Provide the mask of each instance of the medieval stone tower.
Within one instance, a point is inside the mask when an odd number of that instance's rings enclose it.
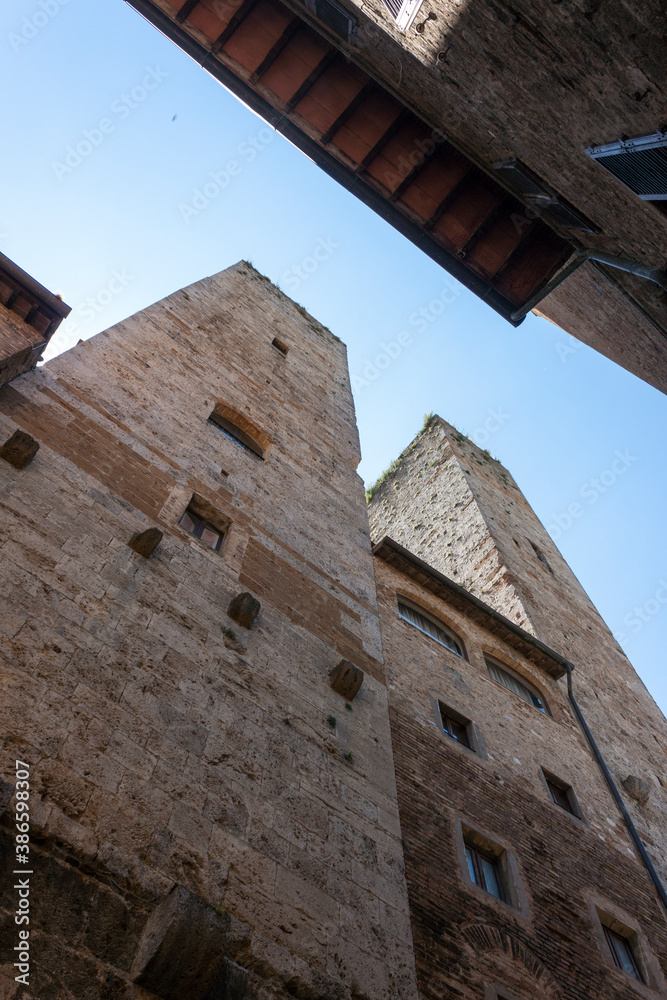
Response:
[[[663,867],[665,722],[506,471],[439,418],[432,418],[374,493],[368,517],[357,469],[360,453],[343,343],[247,264],[241,263],[169,297],[0,390],[0,571],[2,582],[2,877],[0,903],[1,1000],[475,1000],[629,1000],[665,992],[667,937],[656,868]],[[571,666],[582,713],[565,686]]]
[[[419,985],[423,997],[508,998],[551,997],[627,997],[665,990],[665,895],[654,866],[665,874],[667,726],[657,707],[509,474],[501,465],[439,417],[433,417],[374,490],[370,505],[385,665],[391,696],[392,728]],[[616,796],[624,799],[650,855],[645,864]],[[568,699],[566,677],[569,670],[580,709]],[[595,760],[594,742],[614,775],[605,780],[604,764]]]
[[[77,998],[327,997],[414,998],[416,991],[385,685],[363,486],[356,472],[360,454],[343,344],[250,267],[241,264],[164,300],[4,388],[0,400],[3,441],[18,430],[40,444],[36,457],[21,470],[2,461],[3,687],[3,778],[12,784],[16,758],[30,765],[31,869],[31,989],[17,985],[11,958],[16,943],[12,807],[6,816],[3,883],[2,997]],[[342,660],[352,661],[343,677],[329,674]]]

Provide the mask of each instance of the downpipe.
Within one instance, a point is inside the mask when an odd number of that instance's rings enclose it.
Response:
[[[573,664],[566,663],[568,696],[578,720],[614,799],[620,811],[632,839],[654,885],[665,910],[667,913],[667,893],[659,877],[647,852],[604,759],[590,730],[583,714],[574,696],[572,680]]]

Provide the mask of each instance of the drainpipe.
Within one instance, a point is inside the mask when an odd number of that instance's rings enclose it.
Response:
[[[562,270],[541,289],[525,303],[511,314],[511,321],[515,322],[521,319],[553,291],[567,278],[582,265],[589,261],[594,261],[608,265],[650,280],[667,290],[667,270],[646,266],[634,261],[618,257],[596,250],[579,251]]]
[[[602,755],[589,728],[584,716],[574,696],[572,681],[573,664],[566,663],[568,696],[576,715],[608,786],[618,806],[627,828],[652,881],[665,910],[667,911],[667,893],[658,875],[638,833],[635,826]]]

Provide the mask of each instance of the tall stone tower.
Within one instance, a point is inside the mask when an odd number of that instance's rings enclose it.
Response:
[[[2,545],[2,772],[7,802],[17,790],[3,828],[1,997],[198,1000],[233,997],[371,998],[413,1000],[415,979],[371,553],[362,484],[358,476],[359,446],[343,343],[245,263],[170,296],[1,390],[0,425],[3,441],[19,431],[32,445],[32,460],[20,467],[0,461]],[[15,829],[29,783],[30,915],[28,946],[18,936]],[[16,982],[15,951],[29,948],[29,979]]]
[[[420,991],[423,996],[523,1000],[532,997],[631,997],[638,986],[659,993],[665,989],[665,913],[650,865],[665,872],[667,725],[594,607],[504,467],[437,416],[432,418],[373,490],[370,508],[385,665],[391,696],[392,733]],[[632,816],[628,824],[567,692],[566,675],[571,667],[578,704]],[[631,830],[633,818],[650,855],[647,866]]]

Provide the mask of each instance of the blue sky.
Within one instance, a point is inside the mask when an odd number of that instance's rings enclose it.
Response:
[[[74,311],[58,332],[48,358],[170,293],[246,257],[347,343],[363,452],[360,474],[371,483],[419,430],[424,412],[435,411],[478,441],[508,467],[622,645],[661,707],[667,711],[667,681],[663,667],[667,633],[667,520],[664,515],[667,398],[547,322],[531,315],[519,329],[510,327],[243,106],[120,0],[15,0],[0,11],[0,76],[4,101],[0,249],[50,289],[61,292]]]

